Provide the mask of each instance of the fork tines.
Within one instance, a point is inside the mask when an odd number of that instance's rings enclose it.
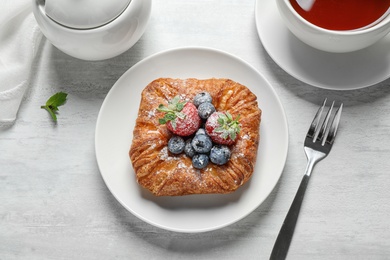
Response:
[[[334,112],[335,101],[333,101],[327,112],[325,116],[322,115],[326,105],[327,99],[325,99],[322,105],[318,110],[311,124],[308,132],[307,137],[311,138],[313,142],[321,142],[321,145],[329,144],[332,145],[334,141],[340,120],[343,103],[341,103],[337,110]]]

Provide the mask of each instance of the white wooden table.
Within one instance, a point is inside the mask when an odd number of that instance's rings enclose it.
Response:
[[[32,83],[23,101],[15,125],[0,130],[0,259],[268,259],[278,232],[299,184],[306,165],[306,160],[303,150],[303,138],[313,115],[324,97],[343,101],[345,106],[339,133],[331,154],[317,165],[308,188],[289,253],[288,259],[390,259],[390,159],[390,80],[360,90],[342,91],[325,90],[308,85],[290,76],[274,62],[263,48],[255,27],[254,0],[199,1],[155,0],[149,25],[144,35],[134,47],[118,57],[101,62],[88,62],[69,57],[43,39],[34,67]],[[110,193],[102,179],[95,159],[94,136],[97,116],[104,98],[117,79],[134,64],[151,55],[164,50],[184,46],[205,46],[228,52],[239,57],[252,65],[269,80],[283,103],[289,124],[289,149],[287,161],[280,181],[265,202],[243,220],[220,230],[203,233],[189,234],[166,231],[145,223],[123,208]],[[58,125],[53,124],[47,112],[39,108],[47,98],[59,90],[69,93],[67,105],[60,108]]]

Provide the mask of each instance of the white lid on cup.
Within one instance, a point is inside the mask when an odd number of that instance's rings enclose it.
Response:
[[[68,27],[76,29],[90,29],[102,26],[110,22],[119,16],[127,7],[132,0],[46,0],[44,6],[46,15],[59,24]]]

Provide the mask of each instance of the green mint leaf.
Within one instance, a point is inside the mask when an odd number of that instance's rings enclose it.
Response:
[[[49,98],[46,103],[46,106],[50,107],[54,107],[56,108],[66,103],[67,94],[63,92],[58,92]]]
[[[49,98],[44,106],[41,106],[41,108],[47,110],[55,122],[57,121],[57,117],[55,112],[59,111],[58,107],[63,105],[66,103],[67,97],[68,94],[63,92],[58,92]]]
[[[58,107],[50,105],[50,106],[47,107],[50,108],[53,112],[54,110],[54,112],[59,110]]]
[[[49,113],[54,121],[55,121],[56,123],[57,119],[56,115],[53,110],[46,106],[41,106],[42,109],[46,109]]]

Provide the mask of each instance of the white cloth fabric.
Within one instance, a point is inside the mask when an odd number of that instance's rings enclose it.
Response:
[[[32,64],[41,40],[42,34],[32,13],[32,0],[0,0],[0,124],[8,123],[12,123],[16,118],[17,113],[25,92],[29,84],[30,75]]]

